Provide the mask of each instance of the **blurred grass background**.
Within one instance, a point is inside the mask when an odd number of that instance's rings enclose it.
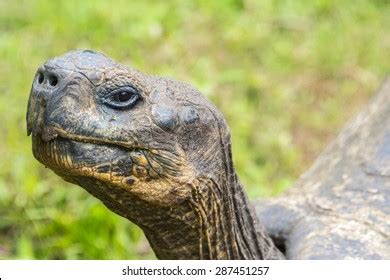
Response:
[[[234,162],[251,198],[278,194],[290,186],[309,165],[343,125],[371,96],[389,72],[390,50],[390,1],[368,0],[305,0],[157,1],[0,1],[0,259],[127,259],[154,258],[140,230],[129,222],[111,213],[99,202],[80,188],[66,183],[39,164],[32,156],[30,139],[25,134],[25,110],[30,87],[36,68],[48,58],[72,49],[89,48],[104,52],[118,61],[134,66],[142,71],[176,78],[193,84],[209,97],[225,115],[232,129]]]

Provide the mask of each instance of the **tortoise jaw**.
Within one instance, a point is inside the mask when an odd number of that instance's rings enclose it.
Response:
[[[77,169],[89,167],[93,168],[100,165],[104,165],[110,163],[114,159],[129,157],[129,152],[136,150],[136,148],[131,146],[127,143],[119,142],[112,142],[107,140],[79,135],[70,133],[58,128],[52,127],[50,128],[45,128],[42,133],[32,130],[32,143],[33,153],[36,159],[45,165],[56,171],[63,170],[68,173]]]
[[[32,134],[32,148],[34,157],[40,162],[46,166],[54,170],[58,170],[64,167],[68,170],[75,168],[75,164],[66,148],[66,145],[63,144],[64,139],[57,137],[51,141],[44,141],[42,135],[33,133]]]
[[[70,140],[76,142],[91,144],[111,146],[117,146],[117,147],[128,151],[139,150],[147,150],[147,148],[140,145],[135,141],[122,141],[118,140],[104,139],[92,136],[86,136],[73,133],[67,131],[57,126],[50,126],[43,129],[42,132],[37,132],[33,130],[29,131],[29,135],[32,134],[32,137],[39,137],[45,142],[49,142],[54,140],[59,137],[61,138]]]

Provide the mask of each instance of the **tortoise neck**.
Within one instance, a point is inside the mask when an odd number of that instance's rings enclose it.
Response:
[[[193,202],[194,210],[198,217],[198,225],[200,238],[199,247],[199,256],[203,259],[278,259],[283,257],[271,240],[260,226],[257,218],[235,173],[227,179],[222,186],[213,180],[202,182]]]
[[[133,197],[124,189],[110,185],[96,185],[95,180],[75,177],[71,182],[82,185],[86,190],[101,200],[110,209],[141,227],[158,259],[277,259],[283,257],[260,226],[236,175],[217,180],[210,178],[199,178],[190,184],[191,194],[189,198],[178,204],[163,206],[152,205],[145,201]]]
[[[280,259],[284,257],[274,245],[272,241],[260,227],[258,221],[236,176],[232,178],[235,187],[230,187],[230,193],[226,193],[226,187],[221,185],[210,178],[206,179],[199,179],[192,184],[192,198],[182,205],[170,211],[170,215],[164,217],[164,225],[161,224],[161,217],[159,217],[160,223],[152,223],[147,227],[142,227],[157,257],[163,259]],[[164,231],[164,227],[169,229],[169,233]]]
[[[189,183],[191,187],[191,197],[179,207],[175,207],[174,212],[168,210],[169,215],[164,217],[164,222],[170,233],[164,233],[159,227],[144,231],[158,258],[180,259],[284,259],[283,255],[276,247],[271,239],[260,225],[257,216],[252,208],[235,172],[232,159],[230,136],[227,128],[223,129],[223,125],[218,120],[220,145],[211,152],[215,157],[207,162],[195,161],[200,164],[197,169],[199,174],[194,181]],[[209,170],[223,170],[223,172],[210,173]],[[166,209],[160,212],[167,213]],[[201,165],[209,167],[204,169]]]

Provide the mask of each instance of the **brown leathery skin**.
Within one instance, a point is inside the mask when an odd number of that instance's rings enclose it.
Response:
[[[283,255],[276,247],[260,225],[250,205],[233,167],[228,126],[219,111],[201,94],[191,86],[175,80],[147,75],[118,63],[102,54],[89,50],[69,52],[48,61],[39,68],[31,89],[27,115],[27,130],[32,136],[33,153],[37,159],[67,181],[81,186],[104,203],[109,209],[133,222],[142,228],[157,257],[161,259],[284,259]]]

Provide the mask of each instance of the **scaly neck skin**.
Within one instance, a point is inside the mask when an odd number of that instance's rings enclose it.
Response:
[[[164,217],[163,224],[159,217],[160,222],[149,224],[146,228],[141,225],[158,258],[165,259],[283,259],[284,257],[275,246],[270,238],[264,234],[249,204],[246,196],[236,176],[233,177],[235,184],[230,195],[226,193],[223,186],[219,186],[212,180],[199,180],[193,185],[192,200],[172,210],[170,215]]]
[[[207,154],[212,154],[208,161],[193,159],[189,162],[200,164],[191,168],[196,171],[190,181],[176,180],[165,184],[180,184],[184,189],[188,189],[187,196],[181,200],[172,199],[170,203],[154,203],[141,198],[125,189],[113,185],[108,182],[101,182],[83,177],[77,178],[73,176],[67,177],[69,181],[80,185],[103,202],[110,209],[138,225],[142,228],[156,255],[160,259],[283,259],[284,257],[278,250],[260,226],[256,216],[250,205],[236,174],[233,166],[229,141],[227,140],[213,150],[209,150]],[[196,154],[204,155],[206,152]]]
[[[83,186],[86,190],[101,200],[108,208],[138,225],[142,228],[158,259],[283,259],[284,257],[278,250],[262,228],[261,228],[238,179],[233,172],[233,176],[228,176],[229,180],[216,180],[209,178],[197,178],[191,185],[191,197],[180,204],[171,205],[164,207],[152,205],[146,201],[140,200],[123,189],[110,185],[99,183],[92,179],[72,177],[69,181]]]

